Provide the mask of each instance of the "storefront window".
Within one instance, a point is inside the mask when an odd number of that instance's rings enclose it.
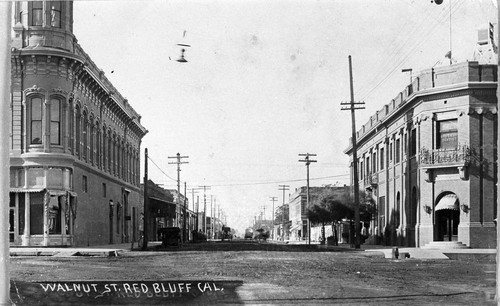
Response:
[[[47,179],[47,183],[49,188],[56,188],[61,189],[63,188],[63,184],[62,169],[58,168],[50,168],[48,171]]]
[[[49,223],[48,225],[50,234],[61,234],[61,208],[60,197],[56,196],[51,196],[50,198],[48,215],[49,213]]]
[[[28,169],[28,187],[44,187],[44,169],[42,168],[32,168]]]
[[[43,234],[43,221],[44,211],[43,206],[44,208],[44,197],[42,193],[31,193],[30,196],[30,234],[35,235],[39,235]]]
[[[25,194],[21,193],[19,194],[18,195],[18,204],[19,202],[18,211],[18,231],[19,235],[23,235],[24,234],[25,224]]]

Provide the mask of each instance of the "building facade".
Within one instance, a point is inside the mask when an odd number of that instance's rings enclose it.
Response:
[[[10,142],[10,242],[16,245],[72,245],[77,246],[129,242],[137,225],[140,212],[140,150],[141,140],[147,132],[140,122],[140,116],[110,82],[79,45],[73,33],[73,4],[69,1],[23,1],[13,2],[12,55],[12,93],[11,110],[12,126]]]
[[[482,65],[477,62],[466,62],[425,70],[388,104],[371,116],[369,121],[357,132],[357,159],[359,186],[370,193],[377,206],[377,212],[370,225],[370,234],[381,244],[424,247],[435,244],[462,245],[475,248],[494,248],[496,244],[496,216],[497,148],[497,65]],[[352,142],[345,152],[351,159],[351,182],[353,177]]]
[[[289,240],[308,240],[308,228],[307,224],[308,220],[307,213],[308,208],[307,205],[307,187],[303,186],[296,189],[294,193],[290,195],[289,204],[289,219],[290,223],[289,232]],[[322,199],[327,196],[339,196],[348,193],[350,190],[348,186],[339,187],[331,186],[326,186],[322,187],[309,187],[309,207],[319,204]]]

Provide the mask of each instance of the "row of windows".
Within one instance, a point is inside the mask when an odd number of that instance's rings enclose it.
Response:
[[[29,119],[29,145],[34,146],[44,145],[45,133],[49,135],[48,140],[51,146],[63,146],[68,151],[82,160],[100,169],[135,185],[139,183],[139,152],[104,125],[98,123],[77,105],[72,109],[71,104],[68,112],[62,109],[62,99],[56,96],[50,98],[46,107],[42,96],[33,96],[28,99],[27,115]],[[63,141],[62,137],[66,134],[64,126],[67,126],[67,140]]]
[[[399,163],[407,152],[408,138],[408,134],[404,134],[402,138],[397,138],[394,136],[395,140],[390,142],[388,148],[388,156],[385,156],[384,147],[378,148],[378,147],[366,157],[359,160],[358,165],[359,179],[363,179],[364,175],[370,175],[370,174],[384,169],[386,158],[388,163]],[[458,146],[458,136],[457,119],[436,121],[435,146],[436,149],[456,149]],[[417,152],[417,138],[416,129],[412,129],[410,136],[410,145],[408,149],[410,157],[415,156]],[[377,150],[380,153],[377,160]],[[400,143],[403,139],[403,144]]]

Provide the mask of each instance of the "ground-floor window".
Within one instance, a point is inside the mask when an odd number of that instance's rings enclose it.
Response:
[[[44,207],[44,195],[41,193],[31,193],[30,196],[30,235],[43,235]]]
[[[48,214],[49,212],[49,223],[48,225],[50,234],[61,234],[61,213],[62,209],[61,208],[60,197],[56,196],[52,196],[50,198]]]

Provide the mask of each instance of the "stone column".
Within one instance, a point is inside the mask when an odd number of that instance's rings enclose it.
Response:
[[[24,192],[25,200],[25,214],[24,219],[25,217],[24,231],[22,239],[22,245],[25,246],[29,246],[30,244],[30,193],[26,192],[25,194]],[[24,187],[27,188],[28,186],[28,176],[26,168],[22,170],[25,171],[25,178]]]
[[[43,246],[48,246],[50,242],[49,235],[49,213],[50,193],[47,191],[45,191],[44,198],[43,223]]]

